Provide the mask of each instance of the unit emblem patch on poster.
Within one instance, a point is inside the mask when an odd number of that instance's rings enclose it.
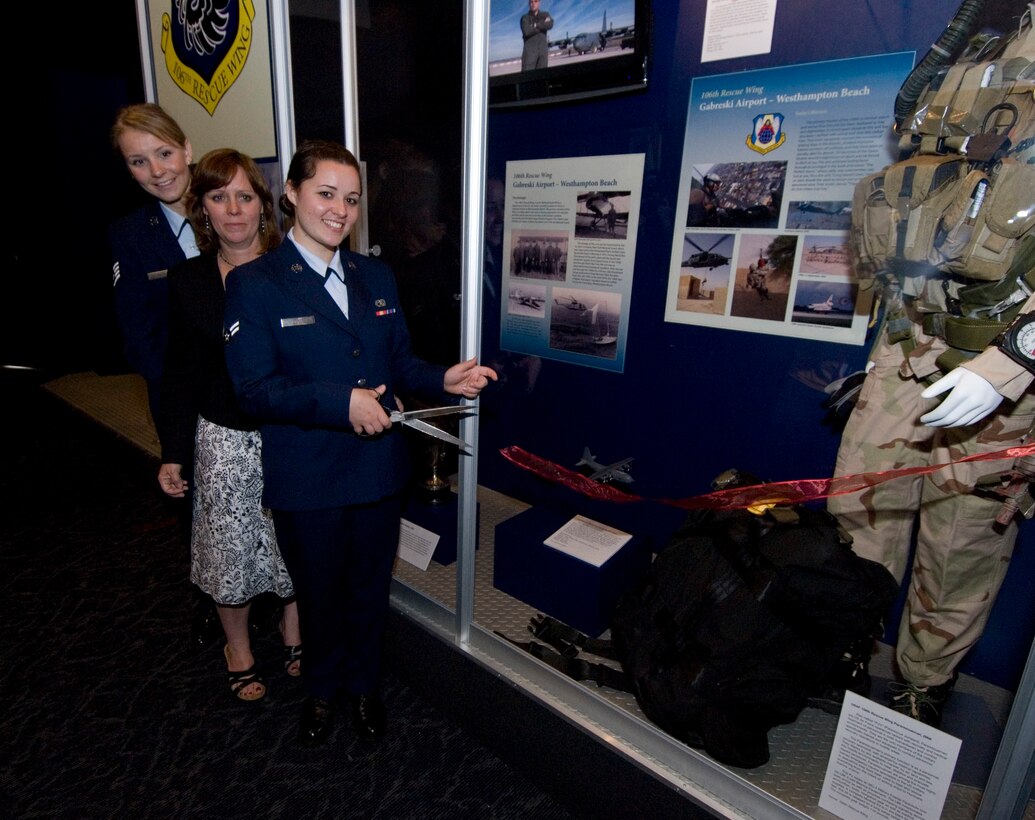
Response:
[[[778,113],[766,113],[755,117],[753,121],[753,131],[746,139],[747,147],[761,154],[769,153],[782,145],[786,139],[786,135],[782,132],[783,115]]]
[[[183,92],[197,101],[212,115],[222,98],[241,74],[249,55],[252,42],[252,24],[255,14],[253,0],[171,0],[172,14],[162,14],[161,46],[169,76]]]

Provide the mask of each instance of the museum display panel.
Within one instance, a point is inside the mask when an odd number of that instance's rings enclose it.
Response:
[[[477,503],[420,504],[411,523],[440,537],[425,568],[397,562],[394,607],[477,663],[509,679],[532,698],[710,811],[723,816],[827,816],[820,804],[839,717],[812,707],[767,732],[768,761],[752,767],[726,765],[658,729],[628,692],[574,681],[513,643],[528,643],[533,619],[547,615],[594,638],[608,638],[609,616],[618,600],[684,522],[688,511],[676,503],[710,494],[713,480],[733,467],[771,482],[831,477],[844,420],[824,407],[825,386],[864,367],[869,344],[867,292],[849,273],[845,243],[854,181],[894,159],[886,134],[898,85],[941,33],[957,4],[936,0],[853,9],[835,21],[811,0],[759,3],[758,13],[771,12],[771,32],[745,45],[733,22],[716,23],[723,2],[655,2],[650,82],[643,93],[522,109],[491,109],[487,118],[484,220],[477,216],[485,247],[481,300],[481,358],[504,376],[479,402]],[[424,228],[458,216],[427,219],[438,207],[460,209],[460,140],[478,131],[470,121],[484,99],[444,99],[421,88],[426,79],[461,93],[463,40],[431,52],[429,72],[413,23],[381,15],[392,5],[370,2],[357,29],[361,147],[370,189],[418,191]],[[1022,676],[1035,629],[1025,593],[1032,575],[1032,527],[1025,526],[987,630],[964,662],[941,729],[962,741],[942,817],[996,816],[1026,782],[1032,681]],[[722,216],[693,224],[686,203],[714,175],[738,192]],[[895,676],[892,654],[901,603],[870,666],[877,702]],[[395,265],[411,263],[386,227],[404,230],[400,214],[371,214],[371,239]],[[379,90],[388,71],[399,72],[389,92],[364,96],[364,70]],[[454,520],[458,508],[477,535],[477,551]],[[595,473],[609,493],[586,495],[582,481]],[[436,273],[462,260],[438,258]],[[559,26],[565,3],[549,7]]]

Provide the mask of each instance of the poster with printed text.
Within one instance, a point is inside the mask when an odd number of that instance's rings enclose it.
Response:
[[[854,187],[861,178],[893,162],[896,144],[891,130],[896,93],[913,66],[913,51],[696,78],[692,80],[666,302],[665,321],[862,345],[871,306],[872,290],[856,281],[850,264],[848,243]]]
[[[501,349],[618,372],[623,371],[644,162],[644,154],[517,161],[507,163],[503,257],[504,269],[501,299]]]
[[[153,73],[155,101],[177,120],[192,143],[196,160],[209,150],[230,145],[259,161],[277,159],[277,149],[268,9],[266,0],[231,0],[223,5],[178,3],[168,0],[152,0],[145,5],[150,53],[143,56],[150,61]]]

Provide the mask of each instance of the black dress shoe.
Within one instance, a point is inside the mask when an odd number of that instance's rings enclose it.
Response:
[[[352,724],[359,738],[365,740],[376,740],[383,736],[385,731],[386,718],[385,707],[380,697],[375,693],[351,696],[350,701]]]
[[[306,698],[302,708],[298,729],[297,738],[300,743],[309,746],[321,745],[326,742],[329,736],[332,723],[333,710],[329,701],[311,696]]]

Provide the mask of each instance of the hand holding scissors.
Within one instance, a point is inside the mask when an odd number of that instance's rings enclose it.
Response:
[[[382,385],[377,388],[368,388],[361,390],[354,390],[350,404],[350,420],[356,410],[356,417],[373,418],[366,424],[354,422],[354,428],[358,436],[376,435],[388,429],[394,424],[401,424],[438,439],[458,446],[461,451],[468,454],[472,451],[465,441],[426,421],[424,419],[443,416],[468,415],[476,412],[476,408],[465,405],[451,405],[407,411],[402,410],[401,402],[396,397],[395,402],[399,409],[393,409],[382,401],[386,387]],[[368,401],[358,398],[357,394],[364,394],[374,401]],[[370,408],[371,403],[376,404],[376,408]]]

